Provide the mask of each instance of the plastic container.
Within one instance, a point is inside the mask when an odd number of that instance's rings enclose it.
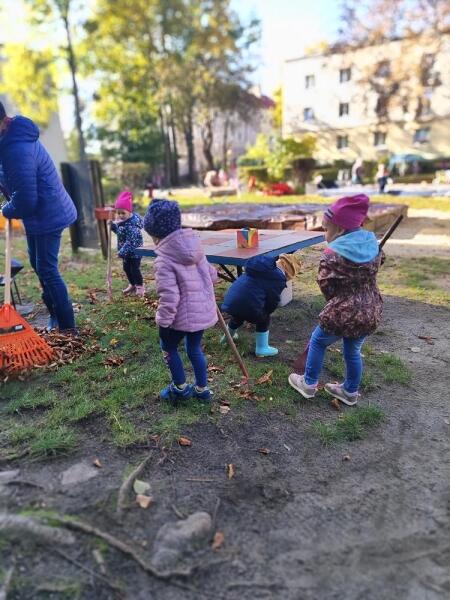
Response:
[[[114,216],[115,208],[111,206],[106,206],[104,207],[96,207],[95,210],[95,215],[98,221],[99,220],[105,220],[112,219]]]
[[[291,302],[293,298],[293,281],[291,280],[287,282],[287,287],[282,291],[279,304],[278,306],[280,307],[284,307],[285,306]]]

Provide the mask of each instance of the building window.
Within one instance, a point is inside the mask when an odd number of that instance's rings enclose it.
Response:
[[[347,148],[349,144],[348,135],[338,135],[337,138],[337,147],[338,149],[342,149]]]
[[[315,85],[315,75],[306,75],[305,80],[305,88],[308,89],[313,88]]]
[[[428,143],[430,140],[430,131],[431,131],[429,127],[423,127],[425,128],[420,128],[415,131],[414,136],[414,143],[420,143],[418,144]]]
[[[349,103],[340,103],[339,106],[339,117],[341,117],[349,115]]]
[[[312,108],[308,107],[303,109],[303,115],[304,121],[312,121],[314,118],[314,112]]]
[[[351,79],[351,68],[343,68],[345,69],[340,69],[339,75],[339,79],[340,83],[344,83],[350,81]]]
[[[385,146],[386,142],[386,134],[387,133],[378,131],[374,133],[374,146]]]

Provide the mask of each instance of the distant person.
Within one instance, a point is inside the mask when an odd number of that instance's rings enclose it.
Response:
[[[123,260],[123,269],[130,284],[122,291],[126,295],[135,295],[140,297],[144,297],[145,293],[143,278],[140,268],[142,258],[136,254],[135,250],[143,245],[143,238],[142,234],[143,222],[140,216],[133,212],[133,197],[131,192],[127,190],[123,190],[118,196],[115,202],[116,216],[116,221],[112,223],[111,228],[113,232],[117,234],[118,257]]]
[[[216,170],[211,170],[206,173],[206,175],[204,179],[204,183],[205,187],[214,187],[218,185],[218,175]]]
[[[49,155],[39,140],[39,129],[31,120],[22,116],[7,117],[3,104],[0,103],[0,162],[2,166],[5,187],[11,198],[1,211],[6,219],[22,219],[25,228],[30,262],[39,279],[42,289],[42,299],[50,314],[48,328],[68,332],[76,332],[73,308],[66,285],[61,276],[58,267],[58,258],[63,230],[74,223],[77,217],[75,205],[63,186],[54,164]]]
[[[389,173],[387,166],[383,163],[379,163],[378,168],[376,173],[376,177],[375,177],[379,187],[379,192],[380,194],[384,194],[386,185],[387,185]]]
[[[363,165],[363,161],[361,158],[357,158],[354,163],[352,167],[351,173],[352,175],[352,183],[354,184],[358,184],[362,185],[363,183],[363,171],[364,173]]]

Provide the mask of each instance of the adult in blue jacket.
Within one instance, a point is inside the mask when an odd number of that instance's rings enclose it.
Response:
[[[74,313],[67,289],[58,269],[58,260],[62,231],[76,220],[77,212],[73,202],[63,186],[54,164],[39,139],[39,129],[30,119],[20,116],[9,118],[6,114],[4,107],[0,102],[0,161],[3,173],[3,183],[10,196],[10,201],[2,208],[3,216],[9,219],[22,219],[26,233],[30,262],[40,281],[43,291],[42,298],[50,313],[50,327],[62,330],[71,330],[75,328]]]
[[[277,308],[280,301],[281,294],[287,283],[286,273],[278,266],[275,258],[271,258],[263,255],[252,258],[246,263],[246,271],[228,289],[222,305],[222,310],[231,316],[228,326],[233,337],[237,337],[236,331],[245,321],[256,325],[256,343],[255,354],[260,357],[277,355],[279,350],[269,345],[270,314]]]

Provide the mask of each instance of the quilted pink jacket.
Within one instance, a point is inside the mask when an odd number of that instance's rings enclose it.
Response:
[[[157,292],[159,296],[159,304],[156,316],[156,323],[162,327],[169,327],[176,330],[190,332],[200,331],[213,326],[217,321],[217,310],[213,285],[218,279],[217,272],[207,261],[198,234],[191,229],[179,229],[162,239],[156,247],[155,274]]]

